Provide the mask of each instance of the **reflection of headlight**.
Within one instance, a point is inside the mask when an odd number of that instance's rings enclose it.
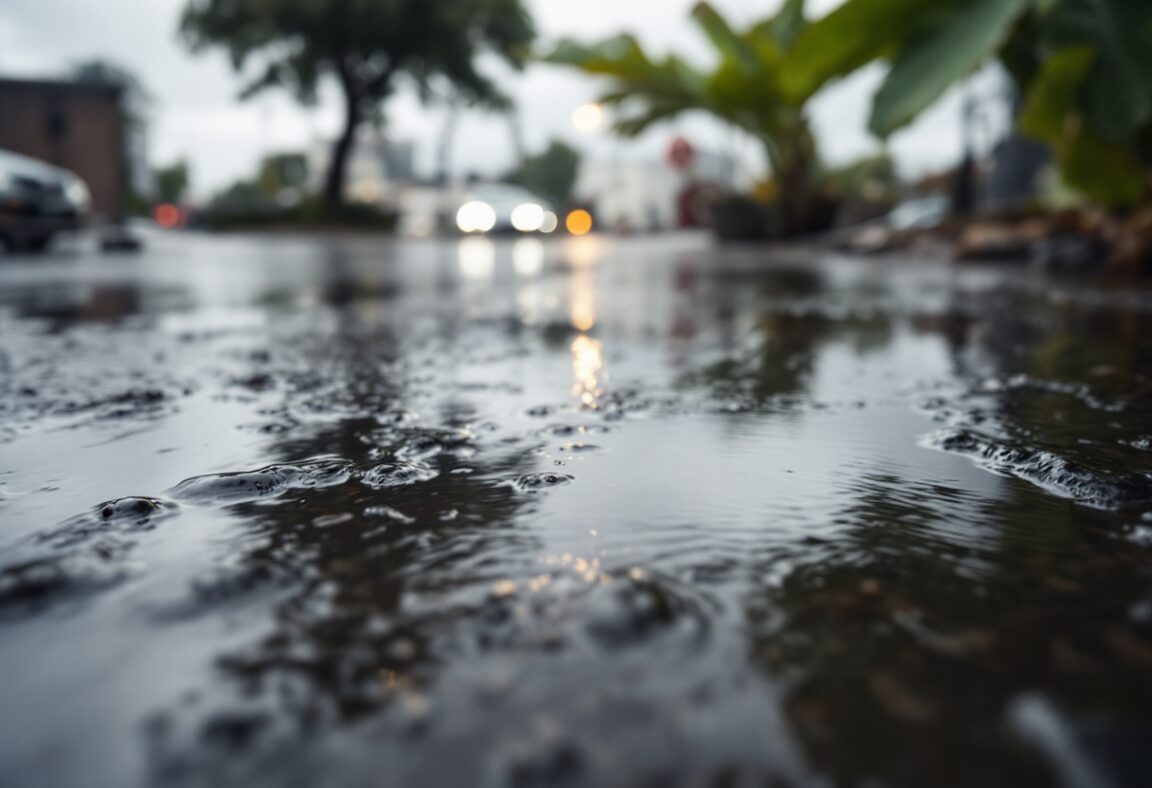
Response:
[[[90,204],[90,194],[88,189],[84,182],[78,178],[68,179],[64,187],[65,194],[69,201],[79,209],[86,210]]]
[[[482,201],[470,201],[461,206],[458,210],[456,216],[456,222],[459,229],[464,233],[477,232],[487,232],[495,226],[496,220],[496,213],[492,206]]]
[[[541,205],[534,203],[523,203],[514,208],[510,215],[511,225],[519,232],[534,232],[540,229],[544,221],[545,213]]]

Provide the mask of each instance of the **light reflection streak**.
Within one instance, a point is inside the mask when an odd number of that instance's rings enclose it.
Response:
[[[599,252],[598,242],[587,239],[574,239],[566,248],[571,268],[569,291],[569,315],[571,325],[581,333],[574,338],[571,344],[573,375],[572,395],[579,399],[583,407],[593,409],[598,408],[598,400],[604,393],[601,384],[603,376],[603,346],[601,341],[588,336],[587,332],[594,328],[597,321],[595,281],[595,266]]]
[[[598,407],[598,398],[604,394],[599,382],[599,378],[603,365],[602,342],[582,334],[573,339],[572,346],[574,383],[571,391],[580,401],[583,406],[594,409]]]
[[[460,274],[466,279],[476,281],[483,281],[491,279],[495,266],[495,247],[490,239],[483,237],[468,237],[460,240],[458,247],[458,264]]]

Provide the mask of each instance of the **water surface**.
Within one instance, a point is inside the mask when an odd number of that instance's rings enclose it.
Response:
[[[960,267],[926,259],[860,260],[814,251],[718,250],[695,238],[417,242],[166,236],[139,258],[5,259],[0,267],[0,676],[0,773],[10,786],[253,785],[1147,785],[1152,757],[1152,291],[1127,284],[1056,279],[1022,268]]]

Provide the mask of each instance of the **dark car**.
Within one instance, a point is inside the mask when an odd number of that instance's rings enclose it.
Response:
[[[83,225],[90,208],[90,196],[86,184],[74,173],[19,154],[0,150],[0,245],[11,251],[41,251],[47,248],[57,233],[77,229]]]

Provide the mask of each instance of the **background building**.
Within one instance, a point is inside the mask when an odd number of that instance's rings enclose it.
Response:
[[[736,160],[730,155],[709,151],[696,151],[692,167],[686,173],[673,170],[663,159],[626,159],[622,157],[605,157],[582,162],[575,190],[577,197],[583,202],[594,206],[599,228],[631,231],[648,231],[675,228],[677,224],[677,202],[679,194],[691,183],[705,184],[723,190],[732,187],[737,177]]]
[[[0,148],[72,170],[86,182],[92,195],[93,213],[100,218],[115,220],[122,218],[127,206],[131,175],[128,151],[143,151],[142,142],[130,143],[124,115],[123,88],[119,85],[62,81],[0,79]]]

